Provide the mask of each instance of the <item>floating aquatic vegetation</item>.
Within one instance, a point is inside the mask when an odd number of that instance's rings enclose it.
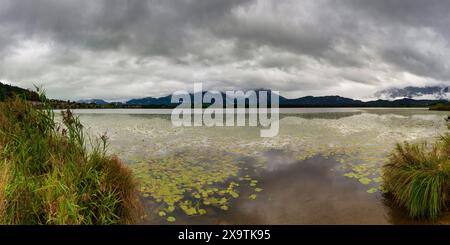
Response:
[[[373,181],[377,183],[381,183],[383,180],[383,178],[381,177],[376,177],[372,179]]]
[[[371,183],[371,179],[364,177],[362,178],[361,179],[360,177],[359,182],[365,185],[367,185]]]
[[[248,174],[241,178],[238,175],[242,168],[242,162],[234,155],[216,151],[205,151],[201,153],[187,152],[181,152],[162,158],[151,159],[147,162],[142,162],[132,165],[133,169],[141,184],[141,191],[144,197],[150,197],[159,203],[159,216],[164,217],[168,213],[172,213],[178,209],[188,216],[203,215],[207,213],[207,207],[216,207],[225,211],[229,209],[231,199],[239,198],[239,188],[241,184],[237,182],[241,179],[247,182],[252,186],[256,186],[257,180],[253,179]],[[257,191],[263,191],[260,187]]]

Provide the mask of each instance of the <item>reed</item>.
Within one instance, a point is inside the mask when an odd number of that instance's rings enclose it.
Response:
[[[44,95],[41,94],[39,109],[33,104],[18,97],[0,103],[0,223],[7,224],[131,224],[137,222],[141,215],[141,206],[136,183],[131,172],[117,157],[108,155],[106,151],[107,137],[102,137],[88,145],[84,135],[83,126],[77,117],[68,110],[62,114],[62,123],[55,123],[54,112],[50,108]]]

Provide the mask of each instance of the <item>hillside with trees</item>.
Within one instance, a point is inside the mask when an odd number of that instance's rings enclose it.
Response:
[[[12,98],[16,95],[18,95],[23,98],[30,101],[39,101],[39,96],[36,92],[25,89],[18,87],[6,84],[0,82],[0,101],[4,101],[8,98]]]

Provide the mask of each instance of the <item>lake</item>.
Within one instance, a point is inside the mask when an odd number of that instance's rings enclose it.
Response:
[[[118,155],[134,172],[140,182],[140,188],[147,213],[146,224],[409,224],[418,222],[409,219],[402,211],[394,207],[384,198],[380,170],[396,143],[405,141],[418,142],[434,139],[448,130],[445,120],[446,112],[429,111],[425,109],[371,108],[303,108],[299,109],[281,109],[279,135],[272,138],[259,138],[260,127],[173,127],[170,120],[170,110],[132,109],[74,110],[93,139],[105,132],[109,138],[109,152]]]

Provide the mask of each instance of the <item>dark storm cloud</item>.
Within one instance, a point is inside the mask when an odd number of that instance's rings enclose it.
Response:
[[[122,46],[146,54],[170,53],[171,50],[176,50],[181,46],[185,46],[184,39],[189,38],[189,32],[194,28],[202,28],[203,22],[208,23],[219,20],[223,14],[229,11],[235,5],[246,1],[239,1],[206,0],[198,1],[176,1],[108,0],[92,1],[84,0],[78,1],[58,0],[23,0],[17,1],[13,0],[2,4],[4,7],[0,20],[6,26],[13,26],[16,34],[27,38],[37,35],[53,38],[62,43],[80,46],[95,50],[116,49]]]
[[[272,0],[112,0],[0,0],[0,80],[30,87],[31,83],[38,81],[44,84],[51,96],[62,98],[90,98],[122,99],[151,95],[162,95],[178,89],[188,89],[193,81],[204,81],[206,88],[269,88],[278,89],[291,96],[327,94],[361,97],[373,94],[376,90],[390,86],[423,85],[449,83],[450,76],[449,17],[450,5],[449,1],[391,0],[341,0],[278,1]]]
[[[422,52],[421,50],[413,48],[407,46],[405,47],[398,47],[391,49],[386,49],[383,54],[383,58],[387,61],[392,63],[396,65],[401,69],[411,71],[418,75],[427,76],[432,73],[432,76],[442,80],[450,80],[450,72],[448,64],[447,59],[444,55],[439,54],[435,54],[427,52]]]
[[[427,26],[435,28],[443,28],[443,30],[448,31],[448,22],[450,18],[448,14],[450,10],[450,5],[448,1],[442,0],[429,0],[425,1],[421,0],[379,0],[375,1],[367,0],[349,0],[348,3],[357,10],[367,13],[370,17],[375,19],[378,21],[387,23],[396,23],[398,22],[404,25],[419,26]]]
[[[380,52],[384,62],[389,62],[395,65],[400,69],[407,71],[420,76],[430,77],[448,82],[450,80],[449,51],[450,29],[448,28],[450,24],[450,2],[441,0],[432,0],[428,1],[414,0],[405,1],[399,0],[363,1],[351,0],[352,6],[361,11],[368,19],[374,23],[378,23],[381,30],[387,31],[385,45]]]

